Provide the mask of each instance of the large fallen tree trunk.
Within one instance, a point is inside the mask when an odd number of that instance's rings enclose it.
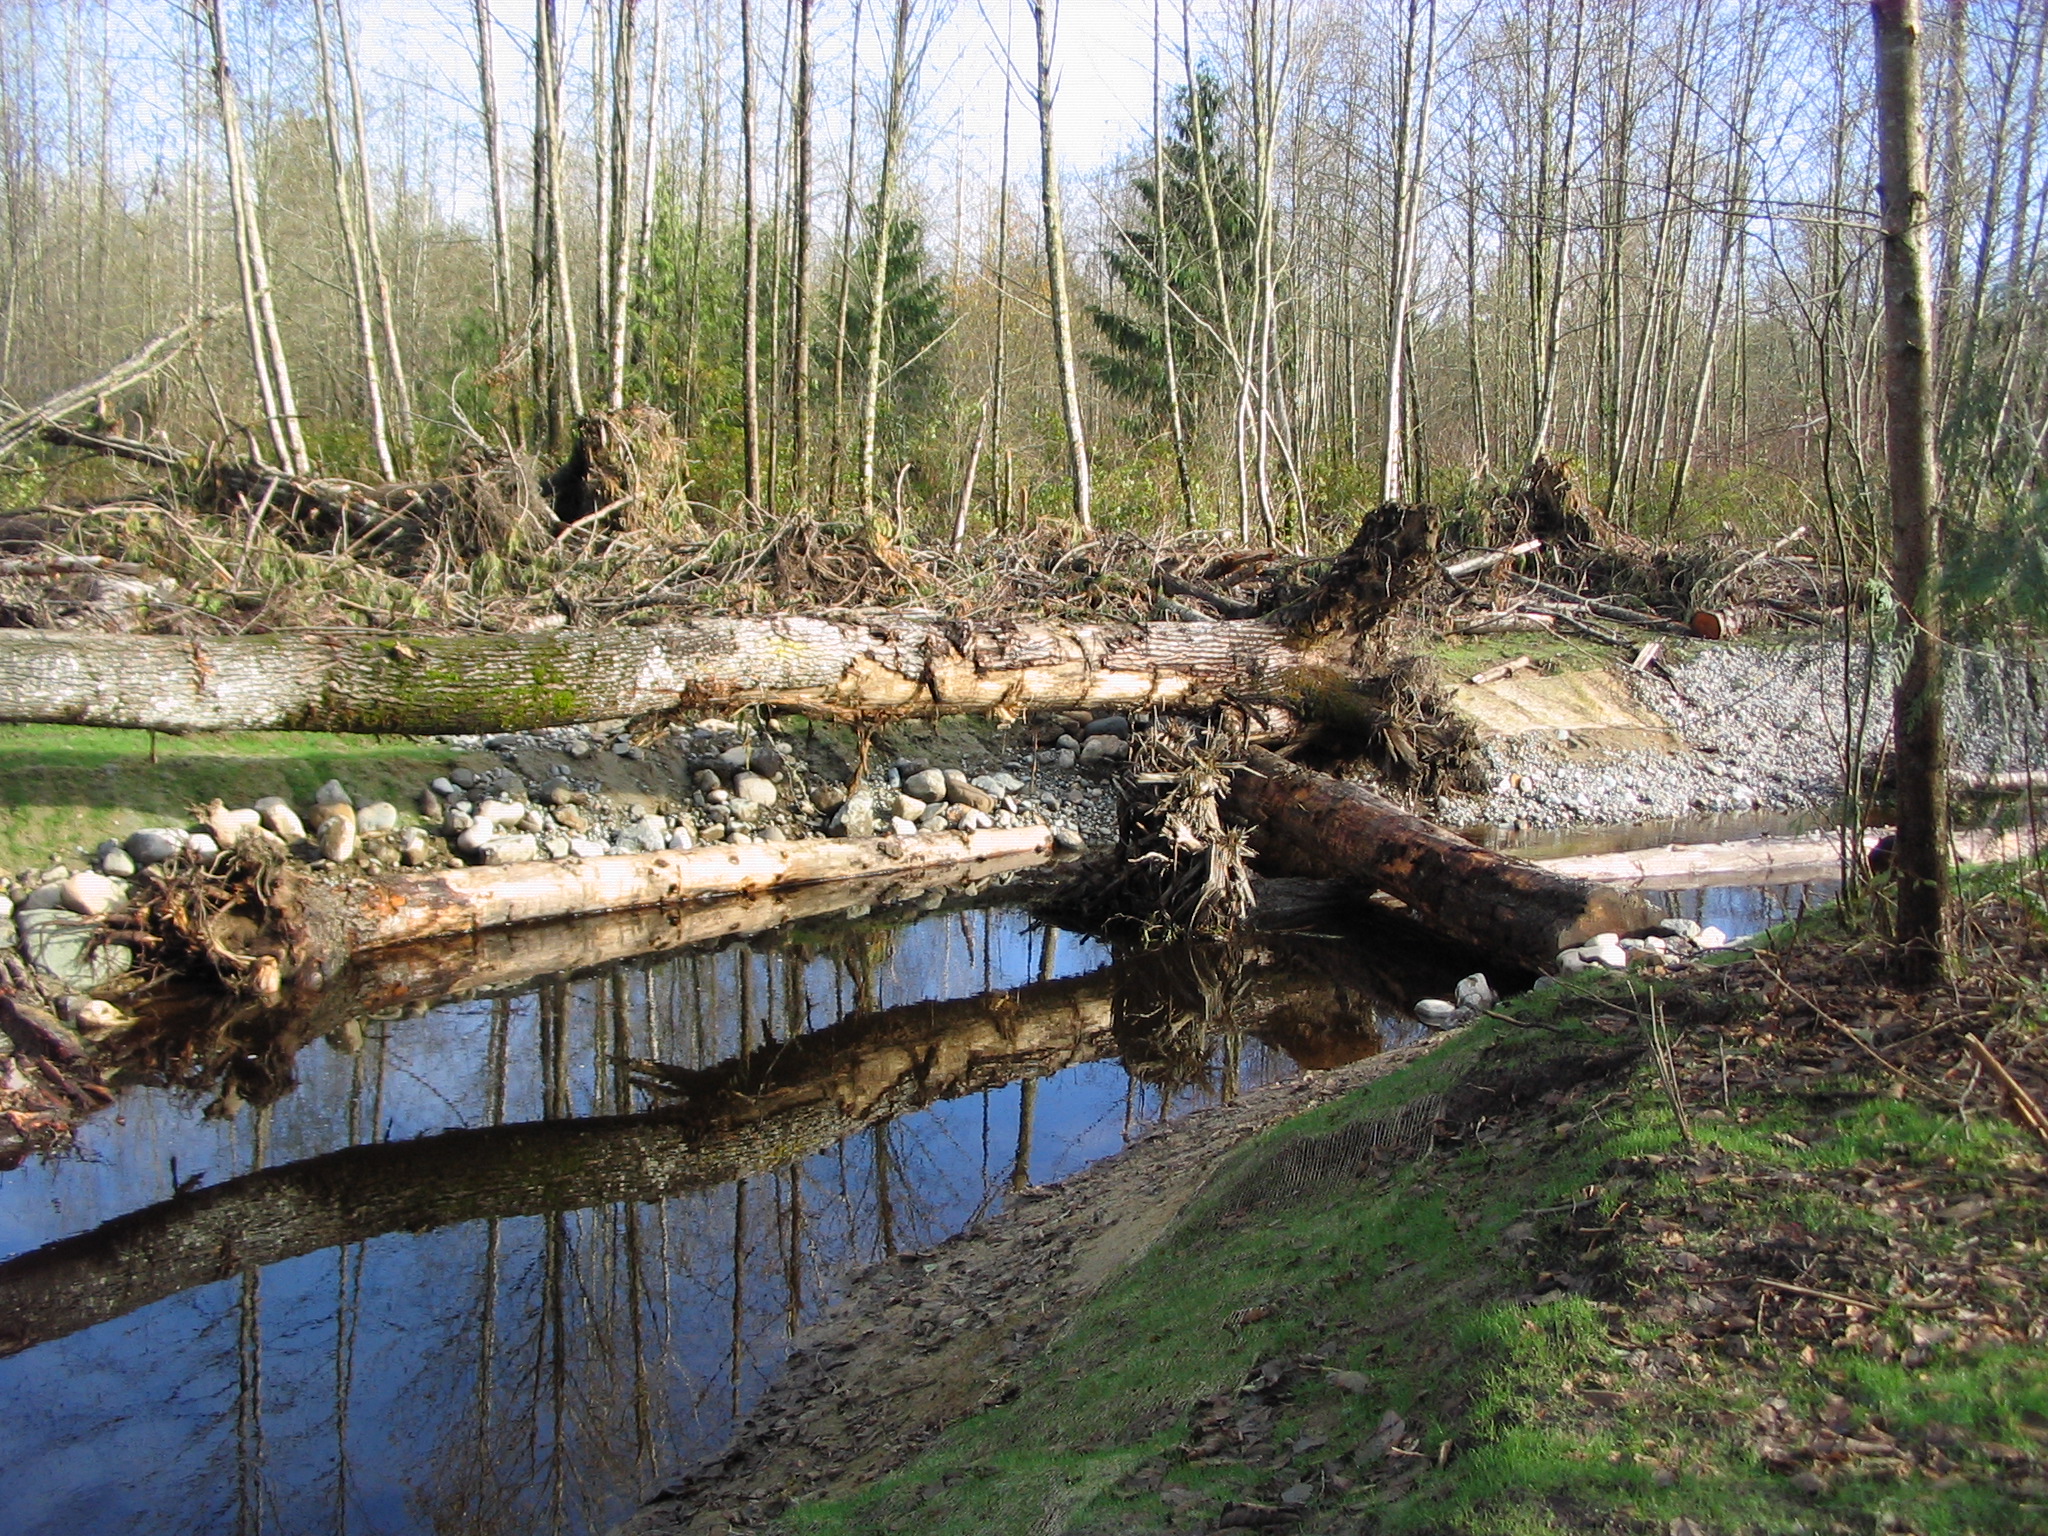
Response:
[[[65,723],[167,730],[300,729],[356,732],[445,733],[558,726],[687,708],[717,711],[764,704],[877,719],[934,712],[1208,705],[1226,698],[1287,697],[1341,663],[1344,637],[1312,638],[1262,620],[1115,625],[784,616],[698,619],[663,627],[418,637],[271,634],[206,639],[15,630],[0,631],[0,721]]]
[[[1640,897],[1560,875],[1471,843],[1357,785],[1300,768],[1273,753],[1251,747],[1233,781],[1228,806],[1234,815],[1253,827],[1261,874],[1357,879],[1401,901],[1426,928],[1486,952],[1502,955],[1534,969],[1548,968],[1559,952],[1602,932],[1625,932],[1654,920]]]

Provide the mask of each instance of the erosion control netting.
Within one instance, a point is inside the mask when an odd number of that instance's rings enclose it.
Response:
[[[1430,1143],[1445,1103],[1437,1094],[1425,1094],[1386,1114],[1358,1121],[1330,1132],[1294,1137],[1255,1157],[1218,1183],[1212,1213],[1215,1220],[1224,1221],[1327,1191],[1331,1186],[1356,1182],[1373,1162],[1404,1156]]]

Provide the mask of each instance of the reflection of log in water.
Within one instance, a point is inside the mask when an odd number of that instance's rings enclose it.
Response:
[[[1171,955],[978,997],[853,1014],[831,1026],[705,1070],[655,1069],[682,1104],[644,1114],[546,1119],[345,1149],[256,1172],[142,1209],[0,1264],[0,1353],[12,1353],[118,1316],[180,1291],[298,1255],[387,1233],[679,1195],[788,1165],[840,1141],[851,1132],[929,1104],[1118,1053],[1118,1013],[1162,1016],[1168,977],[1188,963]],[[1276,941],[1249,957],[1256,978],[1233,992],[1237,1025],[1333,1015],[1341,1005],[1330,954],[1288,950]]]

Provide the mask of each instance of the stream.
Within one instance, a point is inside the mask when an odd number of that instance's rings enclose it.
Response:
[[[1357,932],[1139,952],[1036,923],[999,893],[968,904],[927,899],[861,917],[832,917],[338,1021],[299,1049],[274,1093],[131,1088],[62,1155],[0,1175],[0,1388],[15,1406],[0,1472],[0,1505],[12,1536],[75,1531],[82,1522],[132,1533],[580,1533],[606,1530],[666,1474],[717,1449],[775,1370],[790,1339],[865,1264],[925,1250],[1000,1207],[1020,1185],[1058,1182],[1171,1118],[1295,1074],[1367,1056],[1417,1034],[1407,1005],[1448,990],[1473,965],[1397,920],[1369,914]],[[1833,893],[1818,884],[1660,892],[1666,909],[1742,936]]]

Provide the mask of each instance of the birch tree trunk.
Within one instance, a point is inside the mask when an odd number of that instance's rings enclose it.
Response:
[[[1091,469],[1081,406],[1072,330],[1072,312],[1067,276],[1067,256],[1053,120],[1054,90],[1052,70],[1057,0],[1029,0],[1036,36],[1036,102],[1039,122],[1041,205],[1054,349],[1076,520],[1082,529],[1093,528]]]
[[[1919,0],[1872,0],[1877,69],[1877,132],[1882,230],[1886,412],[1885,441],[1892,533],[1892,581],[1895,602],[1910,637],[1909,657],[1893,694],[1898,826],[1892,865],[1898,885],[1893,965],[1902,982],[1923,986],[1939,981],[1947,965],[1944,923],[1948,886],[1942,643],[1935,519],[1938,471],[1930,417],[1932,367],[1926,241],[1928,216],[1921,96]]]
[[[605,254],[607,397],[608,408],[617,411],[625,405],[629,306],[632,280],[635,224],[631,216],[634,161],[634,85],[637,72],[639,0],[621,0],[613,37],[610,106],[611,157],[609,247]],[[651,135],[645,153],[652,154]]]
[[[1406,406],[1408,325],[1416,275],[1421,179],[1426,160],[1436,58],[1436,0],[1409,0],[1403,32],[1401,78],[1397,86],[1397,133],[1395,142],[1393,279],[1389,313],[1385,432],[1381,480],[1383,501],[1402,501],[1407,490],[1403,448],[1407,427]],[[1427,14],[1419,87],[1415,84],[1418,12],[1426,4]]]

